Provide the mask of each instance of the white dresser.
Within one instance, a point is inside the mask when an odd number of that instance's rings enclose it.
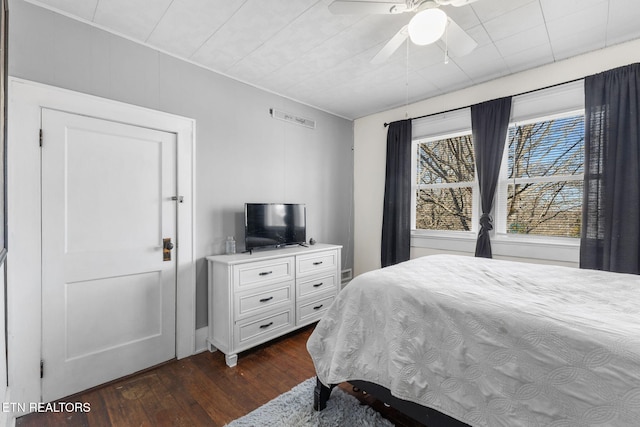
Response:
[[[238,353],[311,323],[320,319],[340,289],[341,265],[341,246],[324,244],[317,244],[312,246],[256,251],[251,254],[247,253],[207,257],[209,293],[208,344],[210,351],[220,350],[225,354],[227,366],[236,366]]]

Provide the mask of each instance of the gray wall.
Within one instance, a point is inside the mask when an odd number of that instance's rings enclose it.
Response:
[[[243,214],[244,202],[286,202],[307,204],[308,236],[324,243],[343,244],[343,268],[351,268],[353,264],[352,190],[353,186],[353,122],[239,82],[85,24],[19,0],[10,0],[9,75],[196,119],[196,227],[197,295],[196,327],[207,325],[207,292],[205,255],[223,253],[225,236],[234,235],[241,248],[244,237]],[[271,118],[268,108],[276,108],[315,120],[317,129],[313,130]]]

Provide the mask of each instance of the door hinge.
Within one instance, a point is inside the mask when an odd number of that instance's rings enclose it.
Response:
[[[39,146],[42,147],[43,145],[43,131],[41,128],[39,131]]]
[[[40,378],[42,379],[44,376],[44,362],[42,359],[40,362]]]

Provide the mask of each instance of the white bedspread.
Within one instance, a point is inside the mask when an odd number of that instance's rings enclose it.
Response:
[[[549,426],[562,427],[611,426],[640,426],[640,276],[447,255],[433,255],[357,276],[341,293],[317,326],[307,344],[319,378],[325,385],[351,380],[371,381],[390,389],[394,396],[434,408],[473,426]]]

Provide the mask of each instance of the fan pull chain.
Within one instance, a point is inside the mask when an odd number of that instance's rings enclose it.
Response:
[[[445,43],[444,60],[444,64],[448,64],[449,63],[448,46],[448,33],[449,23],[449,19],[447,19],[447,23],[445,27]]]
[[[405,75],[406,80],[405,85],[405,118],[409,117],[408,112],[408,108],[409,86],[409,39],[407,36],[406,43],[406,77]]]

